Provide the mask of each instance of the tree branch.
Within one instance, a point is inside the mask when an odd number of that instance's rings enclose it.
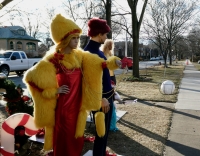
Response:
[[[14,0],[5,0],[1,3],[0,4],[0,10],[8,4]]]
[[[144,4],[143,5],[142,11],[140,17],[138,25],[140,31],[140,27],[144,16],[144,14],[148,0],[145,0]]]

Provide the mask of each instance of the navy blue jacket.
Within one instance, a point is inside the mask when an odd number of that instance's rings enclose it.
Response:
[[[111,96],[113,92],[111,90],[112,90],[111,83],[110,75],[109,72],[108,68],[104,68],[103,71],[103,77],[102,81],[103,85],[103,93],[106,93],[107,93],[107,94],[103,94],[103,97],[106,98],[112,98]],[[96,54],[100,57],[106,60],[107,60],[106,57],[105,57],[103,52],[99,50],[101,49],[99,49],[101,45],[101,44],[92,40],[90,40],[84,49],[86,51],[88,51],[94,54]],[[110,91],[112,92],[109,93],[106,92],[109,92]]]

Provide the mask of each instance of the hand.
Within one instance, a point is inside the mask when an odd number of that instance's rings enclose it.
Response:
[[[122,63],[120,60],[116,60],[116,65],[118,65],[118,67],[121,67]]]
[[[67,85],[62,85],[62,86],[58,88],[57,94],[62,94],[60,93],[67,94],[71,91],[70,90]]]
[[[103,98],[102,101],[102,110],[105,114],[106,113],[110,110],[110,105],[109,107],[110,104],[106,98]]]

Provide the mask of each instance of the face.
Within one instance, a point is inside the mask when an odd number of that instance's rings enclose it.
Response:
[[[103,34],[99,34],[99,43],[104,44],[104,43],[107,38],[107,33]]]
[[[72,37],[68,45],[71,49],[76,49],[78,46],[79,41],[80,37],[78,35],[73,37]]]

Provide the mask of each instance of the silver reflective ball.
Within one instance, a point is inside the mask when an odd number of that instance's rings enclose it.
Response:
[[[161,85],[161,90],[163,94],[173,94],[175,90],[175,85],[172,81],[168,80],[164,81]]]

